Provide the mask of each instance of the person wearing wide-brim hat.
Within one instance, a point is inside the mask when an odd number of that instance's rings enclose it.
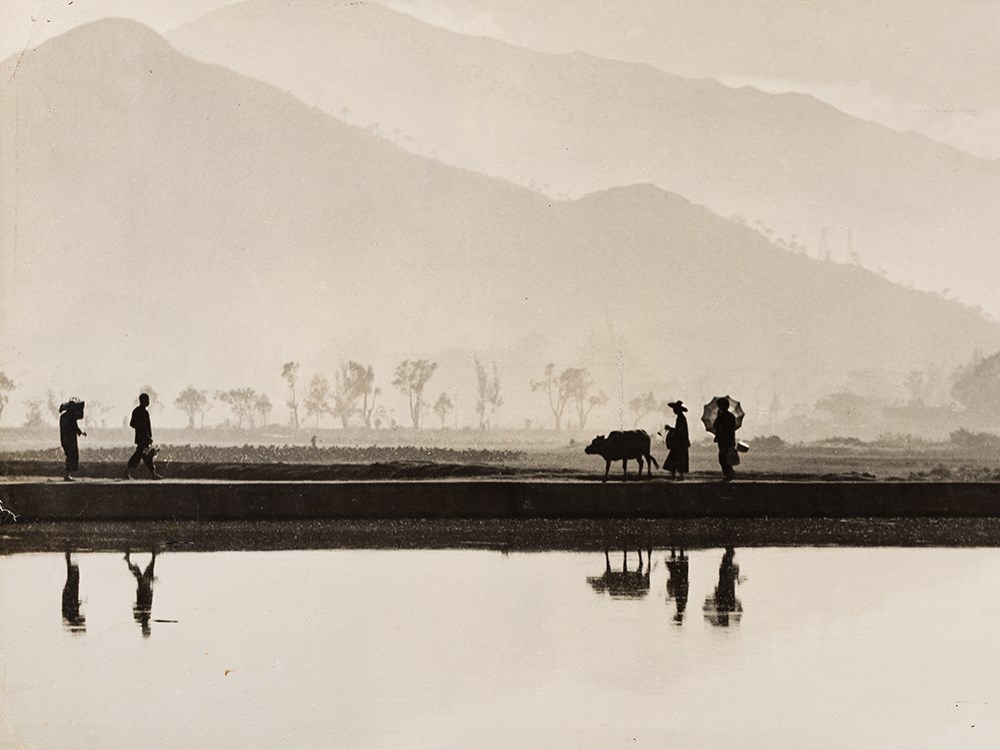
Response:
[[[662,467],[671,474],[671,478],[677,478],[684,480],[685,474],[689,472],[689,452],[690,444],[688,426],[684,413],[688,411],[680,399],[667,404],[676,415],[675,426],[665,425],[666,435],[665,442],[669,452]]]

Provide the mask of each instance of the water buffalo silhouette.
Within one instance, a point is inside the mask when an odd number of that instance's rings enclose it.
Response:
[[[606,437],[602,435],[595,437],[591,443],[585,449],[586,454],[599,455],[606,460],[606,471],[602,481],[607,482],[610,466],[613,461],[621,460],[623,468],[623,481],[627,481],[627,460],[632,459],[637,460],[639,476],[643,473],[643,458],[646,458],[647,476],[651,477],[651,466],[660,466],[650,454],[651,441],[649,435],[643,430],[631,430],[627,431],[613,431]]]

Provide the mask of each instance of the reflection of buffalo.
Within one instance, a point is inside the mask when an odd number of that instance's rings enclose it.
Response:
[[[637,550],[639,565],[636,571],[629,571],[627,565],[627,551],[623,550],[623,568],[621,572],[612,571],[608,552],[605,548],[605,557],[606,567],[603,576],[588,577],[587,581],[596,592],[606,592],[613,598],[637,599],[645,597],[649,592],[650,584],[651,550],[647,551],[647,564],[644,568],[641,548]]]
[[[606,470],[603,481],[607,480],[611,463],[618,460],[622,460],[623,470],[623,480],[627,480],[627,460],[634,459],[638,464],[638,472],[641,477],[643,468],[643,457],[647,462],[647,476],[651,476],[651,469],[653,465],[659,466],[655,459],[650,455],[650,436],[644,430],[613,431],[606,437],[602,435],[595,438],[585,449],[586,454],[599,455],[606,460]]]

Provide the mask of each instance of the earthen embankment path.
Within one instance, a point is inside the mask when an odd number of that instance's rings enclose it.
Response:
[[[658,519],[737,518],[1000,518],[1000,482],[791,481],[755,479],[724,483],[712,480],[678,482],[640,480],[608,483],[563,477],[352,481],[248,481],[200,480],[124,481],[95,479],[76,482],[29,479],[0,483],[0,499],[6,512],[23,521],[234,521],[336,519]]]

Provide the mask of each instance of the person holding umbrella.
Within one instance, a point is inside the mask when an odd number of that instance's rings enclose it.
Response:
[[[730,481],[735,477],[734,465],[739,462],[737,451],[736,430],[741,426],[744,413],[739,403],[727,396],[713,398],[704,408],[702,420],[707,430],[715,435],[714,441],[718,446],[718,459],[724,475],[724,481]]]
[[[723,397],[717,400],[719,410],[714,422],[715,441],[718,445],[719,457],[719,462],[724,475],[724,481],[730,481],[734,478],[735,474],[731,452],[736,452],[736,433],[737,427],[736,418],[733,413],[729,411],[729,400]]]
[[[671,478],[685,479],[685,474],[689,472],[689,450],[690,444],[688,426],[684,413],[688,411],[681,400],[667,403],[676,416],[675,426],[665,425],[666,434],[665,441],[668,452],[663,468],[670,472]]]

